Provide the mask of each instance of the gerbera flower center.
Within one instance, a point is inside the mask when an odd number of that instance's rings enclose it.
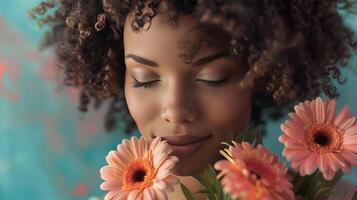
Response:
[[[266,166],[265,162],[261,160],[258,158],[250,157],[252,158],[246,158],[244,161],[247,168],[249,172],[249,176],[253,182],[257,183],[260,182],[264,182],[264,184],[268,182],[267,181],[272,184],[274,184],[276,175],[271,169],[271,166]]]
[[[254,177],[254,179],[259,180],[261,179],[261,177],[259,173],[252,171],[250,172],[252,177]]]
[[[312,151],[321,153],[336,152],[340,151],[341,149],[342,140],[343,140],[342,134],[333,124],[329,123],[323,123],[321,124],[316,124],[311,127],[307,132],[306,137],[307,144],[309,149]]]
[[[152,180],[155,175],[155,170],[153,166],[153,163],[148,160],[142,159],[138,159],[140,160],[135,160],[130,163],[127,167],[123,176],[123,184],[122,188],[124,191],[135,190],[140,190],[145,188],[150,185]]]
[[[315,134],[314,137],[314,141],[317,145],[318,144],[323,147],[326,146],[327,146],[331,143],[331,139],[328,134],[328,133],[319,132]]]
[[[133,177],[131,178],[135,181],[133,182],[142,182],[144,179],[146,175],[146,173],[145,169],[139,169],[133,173]]]

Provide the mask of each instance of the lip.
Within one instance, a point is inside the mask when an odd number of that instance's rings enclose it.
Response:
[[[186,157],[190,155],[202,147],[206,142],[213,135],[203,136],[198,136],[184,135],[182,136],[172,136],[162,137],[163,140],[166,140],[171,147],[173,151],[173,154],[178,156],[179,157]]]

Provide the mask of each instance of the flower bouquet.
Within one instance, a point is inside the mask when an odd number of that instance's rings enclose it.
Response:
[[[247,131],[224,143],[227,147],[219,152],[225,159],[216,162],[193,176],[205,187],[199,193],[205,193],[208,200],[229,200],[233,199],[250,200],[298,200],[302,199],[311,200],[357,200],[357,187],[352,182],[341,179],[343,175],[351,171],[351,167],[357,165],[357,124],[347,105],[336,115],[336,100],[323,100],[319,97],[314,100],[300,103],[294,107],[294,112],[289,113],[290,119],[285,121],[281,126],[282,134],[278,140],[285,145],[282,154],[290,163],[291,170],[273,154],[271,150],[263,146],[262,137],[258,132]],[[101,189],[109,191],[104,199],[155,200],[168,199],[167,194],[173,191],[173,186],[179,183],[179,179],[169,171],[179,162],[177,157],[170,155],[172,151],[167,142],[158,137],[150,143],[141,138],[132,137],[130,141],[126,139],[117,147],[117,151],[110,151],[106,159],[109,164],[102,168],[100,173],[105,182],[101,185]],[[182,191],[188,200],[194,199],[191,191],[184,185],[180,183]]]

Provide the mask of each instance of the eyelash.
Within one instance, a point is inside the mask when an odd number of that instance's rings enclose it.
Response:
[[[160,81],[161,80],[156,80],[145,82],[141,82],[137,80],[133,77],[132,78],[134,79],[132,87],[137,88],[149,88],[153,86],[156,82]],[[202,82],[210,86],[215,87],[220,86],[224,84],[228,81],[230,77],[228,76],[220,80],[215,81],[211,81],[198,79],[196,80]]]

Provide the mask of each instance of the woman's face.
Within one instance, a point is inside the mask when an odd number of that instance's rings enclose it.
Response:
[[[129,110],[141,133],[146,139],[151,140],[155,137],[159,136],[168,141],[174,151],[173,154],[179,157],[180,161],[173,170],[176,175],[188,175],[215,161],[219,158],[219,150],[223,147],[221,141],[227,141],[231,132],[237,133],[246,128],[250,118],[252,95],[250,88],[240,88],[238,82],[243,78],[245,70],[234,57],[230,57],[227,53],[229,46],[229,37],[221,32],[207,29],[197,24],[194,17],[190,15],[181,16],[176,27],[163,22],[160,14],[153,19],[150,27],[147,31],[135,32],[131,29],[131,16],[126,21],[124,31],[124,44],[126,69],[125,80],[125,96]]]

